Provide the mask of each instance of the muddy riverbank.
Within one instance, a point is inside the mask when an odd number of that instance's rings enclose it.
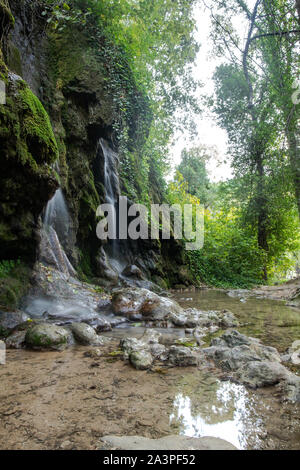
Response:
[[[120,338],[128,335],[139,337],[145,332],[142,326],[130,328],[119,328],[103,334],[112,339],[100,347],[74,346],[62,352],[41,352],[26,350],[8,350],[6,365],[1,366],[0,399],[0,449],[103,449],[101,437],[113,434],[119,436],[140,436],[155,439],[171,435],[180,435],[194,437],[212,436],[226,440],[240,449],[300,449],[300,405],[282,402],[276,387],[269,387],[252,390],[243,385],[228,381],[228,375],[212,365],[202,363],[197,367],[155,367],[147,371],[138,371],[120,357],[110,354],[119,348]],[[237,298],[231,298],[218,291],[199,291],[192,293],[177,293],[176,298],[185,309],[192,306],[204,310],[230,308],[242,325],[237,329],[242,333],[262,338],[264,344],[278,348],[282,352],[300,335],[299,310],[289,308],[279,302],[267,300],[247,299],[244,303]],[[101,355],[93,354],[87,357],[87,351],[100,349]],[[300,373],[297,367],[293,372]],[[179,328],[178,334],[183,333]]]

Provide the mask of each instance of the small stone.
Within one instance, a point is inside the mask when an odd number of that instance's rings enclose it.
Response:
[[[132,365],[138,370],[145,370],[149,369],[152,365],[153,361],[152,355],[149,352],[145,351],[135,351],[130,354],[129,359]]]
[[[199,356],[193,351],[189,348],[180,346],[171,346],[170,350],[169,351],[169,360],[171,364],[176,366],[183,367],[193,366],[197,366],[199,362]]]

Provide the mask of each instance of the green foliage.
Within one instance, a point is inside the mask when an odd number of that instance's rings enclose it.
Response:
[[[0,278],[3,278],[9,275],[9,274],[15,267],[20,265],[20,260],[2,260],[4,261],[0,261]]]
[[[196,84],[192,76],[190,64],[195,60],[198,46],[193,37],[194,21],[192,11],[196,0],[120,0],[116,2],[89,0],[71,0],[61,1],[43,0],[44,9],[43,14],[46,18],[55,41],[55,50],[60,47],[59,75],[63,86],[77,74],[76,67],[84,67],[87,56],[97,56],[99,73],[104,79],[103,87],[107,94],[113,98],[113,126],[115,143],[119,147],[120,159],[120,174],[123,181],[123,188],[129,197],[144,203],[163,194],[163,190],[156,191],[163,183],[162,177],[167,168],[168,147],[173,131],[181,125],[176,117],[175,111],[180,106],[182,121],[200,110],[194,95]],[[73,41],[75,36],[85,35],[84,59],[76,61],[77,49],[76,45],[83,41]],[[64,50],[65,39],[74,47],[70,54],[68,45]]]
[[[0,264],[0,309],[5,310],[13,310],[18,307],[20,299],[24,296],[27,291],[29,287],[30,280],[31,270],[19,260],[2,260]]]
[[[181,157],[181,162],[177,169],[188,184],[188,189],[189,193],[195,196],[200,200],[201,204],[208,206],[213,198],[212,189],[208,176],[206,166],[207,162],[212,158],[217,158],[216,150],[213,148],[209,148],[205,146],[200,146],[187,150],[188,149],[183,150]]]

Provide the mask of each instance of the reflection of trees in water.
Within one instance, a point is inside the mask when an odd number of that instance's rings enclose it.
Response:
[[[226,439],[226,433],[228,433],[227,440],[234,440],[236,445],[239,443],[242,448],[259,447],[260,439],[257,434],[262,431],[262,421],[259,413],[257,409],[258,405],[258,401],[249,393],[245,387],[228,382],[221,382],[210,376],[197,374],[193,375],[185,376],[179,387],[174,403],[174,411],[171,417],[171,421],[179,424],[181,433],[187,433],[196,437],[209,432],[213,435]]]

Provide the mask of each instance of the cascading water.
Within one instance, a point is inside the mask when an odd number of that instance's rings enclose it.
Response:
[[[51,200],[47,204],[43,221],[43,225],[40,248],[40,260],[45,263],[53,266],[62,273],[68,275],[75,276],[76,272],[66,254],[63,247],[67,245],[71,220],[61,187],[59,188]]]
[[[104,183],[106,203],[113,205],[114,209],[114,213],[112,222],[114,230],[118,235],[118,199],[120,194],[119,179],[118,170],[117,172],[118,159],[117,154],[111,149],[106,141],[101,137],[99,144],[103,154],[104,162]],[[105,252],[108,258],[109,265],[118,273],[121,273],[127,264],[127,263],[121,253],[119,240],[110,240],[105,248]]]
[[[60,242],[63,246],[67,243],[67,239],[70,225],[70,218],[69,214],[63,193],[60,187],[56,192],[52,199],[47,204],[44,217],[44,226],[48,227],[52,227],[56,232]]]

